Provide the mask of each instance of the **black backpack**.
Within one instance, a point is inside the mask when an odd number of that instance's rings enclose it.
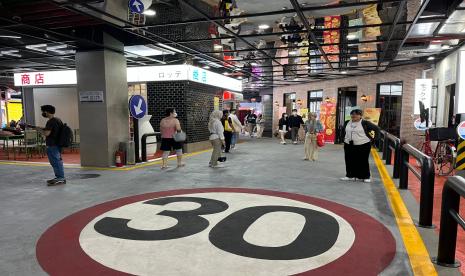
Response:
[[[63,147],[70,147],[72,144],[74,140],[73,139],[73,132],[71,128],[65,123],[63,124],[62,125],[58,136],[58,140],[57,142],[58,146]]]

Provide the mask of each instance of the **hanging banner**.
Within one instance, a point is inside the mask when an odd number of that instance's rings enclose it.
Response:
[[[322,103],[320,109],[320,121],[324,128],[324,130],[325,142],[330,143],[334,143],[335,141],[336,133],[335,129],[336,117],[336,104],[334,103]]]
[[[415,87],[414,114],[420,114],[420,102],[424,104],[425,109],[429,108],[431,107],[432,87],[432,79],[416,79],[415,82]]]
[[[341,22],[341,16],[325,16],[324,19],[324,28],[328,30],[330,28],[333,30],[323,31],[323,38],[325,44],[334,44],[336,45],[323,46],[323,51],[327,54],[339,54],[339,48],[338,44],[340,43],[340,32],[337,30],[332,29],[334,28],[340,28]],[[327,55],[328,59],[335,62],[339,61],[339,55]],[[322,61],[325,58],[321,57]]]
[[[221,109],[219,109],[220,103],[220,98],[216,96],[214,98],[214,110],[215,110],[217,111]]]

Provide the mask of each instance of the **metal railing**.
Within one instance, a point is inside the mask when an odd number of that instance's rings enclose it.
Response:
[[[386,164],[391,166],[392,162],[392,151],[394,151],[394,159],[393,178],[397,180],[400,176],[401,154],[401,143],[400,139],[393,135],[389,133],[385,132],[384,137],[384,141],[386,157]]]
[[[432,158],[410,145],[406,144],[401,147],[401,157],[400,172],[399,189],[408,189],[408,175],[409,169],[420,181],[421,188],[420,195],[420,202],[419,227],[433,228],[432,220],[433,214],[434,185],[435,177],[435,173],[434,164]],[[410,156],[414,157],[421,165],[421,171],[419,172],[409,162]]]
[[[159,136],[162,134],[159,132],[155,132],[153,133],[147,133],[142,136],[141,140],[142,162],[147,162],[147,145],[150,144],[155,144],[158,142],[153,142],[147,143],[147,138],[150,137]]]
[[[377,146],[378,150],[378,152],[384,152],[384,144],[386,131],[382,130],[379,131],[379,136],[377,140],[375,145]]]
[[[440,226],[439,241],[437,257],[432,260],[440,266],[455,267],[461,266],[455,259],[457,236],[457,226],[460,225],[465,231],[465,220],[460,216],[459,211],[460,199],[465,197],[465,179],[459,176],[448,177],[448,179],[443,187]]]

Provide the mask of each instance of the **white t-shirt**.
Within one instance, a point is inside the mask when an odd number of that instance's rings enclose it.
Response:
[[[368,138],[362,125],[362,120],[358,122],[349,121],[346,127],[346,133],[345,137],[344,142],[348,144],[352,141],[353,141],[354,145],[362,145],[370,142],[372,141]]]

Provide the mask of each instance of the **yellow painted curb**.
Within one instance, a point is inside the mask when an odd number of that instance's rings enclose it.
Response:
[[[147,167],[161,164],[162,160],[153,161],[128,167],[116,168],[89,167],[82,167],[78,165],[64,165],[65,168],[72,169],[94,170],[109,171],[129,171],[143,168]],[[46,163],[22,162],[0,161],[0,165],[24,166],[29,167],[50,167],[50,165]],[[205,150],[191,153],[182,155],[184,157],[190,157],[198,155],[204,153],[212,151],[210,148],[209,150]],[[169,160],[177,159],[175,157],[170,157]]]
[[[372,149],[372,153],[383,183],[394,215],[407,252],[414,275],[422,276],[425,275],[437,275],[436,269],[431,261],[429,254],[419,233],[397,189],[386,168],[382,162],[376,150]]]

